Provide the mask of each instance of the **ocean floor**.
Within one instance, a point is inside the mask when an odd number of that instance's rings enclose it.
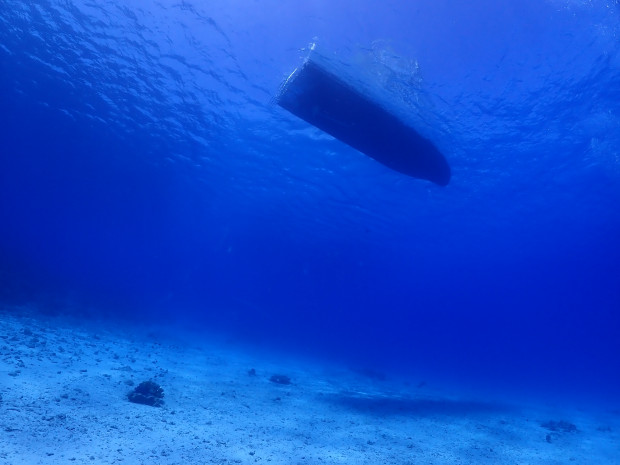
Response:
[[[493,464],[620,464],[620,411],[611,408],[594,410],[567,409],[557,405],[498,402],[428,385],[385,379],[373,372],[319,364],[255,351],[202,337],[175,338],[158,331],[136,330],[23,313],[4,308],[0,314],[0,464],[249,464]],[[129,402],[128,394],[149,379],[161,386],[165,395],[160,407]]]

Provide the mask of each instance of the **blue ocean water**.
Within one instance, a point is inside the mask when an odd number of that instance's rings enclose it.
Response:
[[[435,377],[465,384],[617,400],[620,389],[620,9],[618,2],[572,0],[384,2],[178,1],[2,0],[0,12],[0,297],[5,304],[34,304],[40,311],[139,323],[157,321],[214,330],[249,343],[406,375]],[[298,119],[272,102],[281,82],[300,64],[311,42],[342,77],[435,142],[453,168],[451,184],[444,188],[394,172]]]

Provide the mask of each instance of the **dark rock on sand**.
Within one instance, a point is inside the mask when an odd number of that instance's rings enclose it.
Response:
[[[128,400],[131,402],[150,406],[159,407],[163,405],[164,392],[160,385],[152,381],[146,381],[141,383],[132,391],[128,395]]]

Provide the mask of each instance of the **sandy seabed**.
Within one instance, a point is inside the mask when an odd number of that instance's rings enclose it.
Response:
[[[620,411],[611,408],[593,411],[538,405],[513,405],[460,396],[453,390],[448,395],[433,387],[379,379],[374,374],[260,353],[213,340],[164,336],[151,332],[47,317],[3,307],[0,316],[0,464],[213,464],[438,464],[546,464],[620,464]],[[164,406],[154,407],[128,402],[128,393],[142,381],[153,380],[164,389]],[[560,427],[556,432],[542,425],[551,420],[575,425],[576,431]],[[269,381],[272,375],[287,375],[292,384],[280,384]]]

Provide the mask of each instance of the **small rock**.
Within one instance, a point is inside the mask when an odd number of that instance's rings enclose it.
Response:
[[[132,391],[128,395],[128,400],[131,402],[150,406],[159,407],[163,405],[164,392],[160,385],[152,381],[146,381],[141,383]]]

